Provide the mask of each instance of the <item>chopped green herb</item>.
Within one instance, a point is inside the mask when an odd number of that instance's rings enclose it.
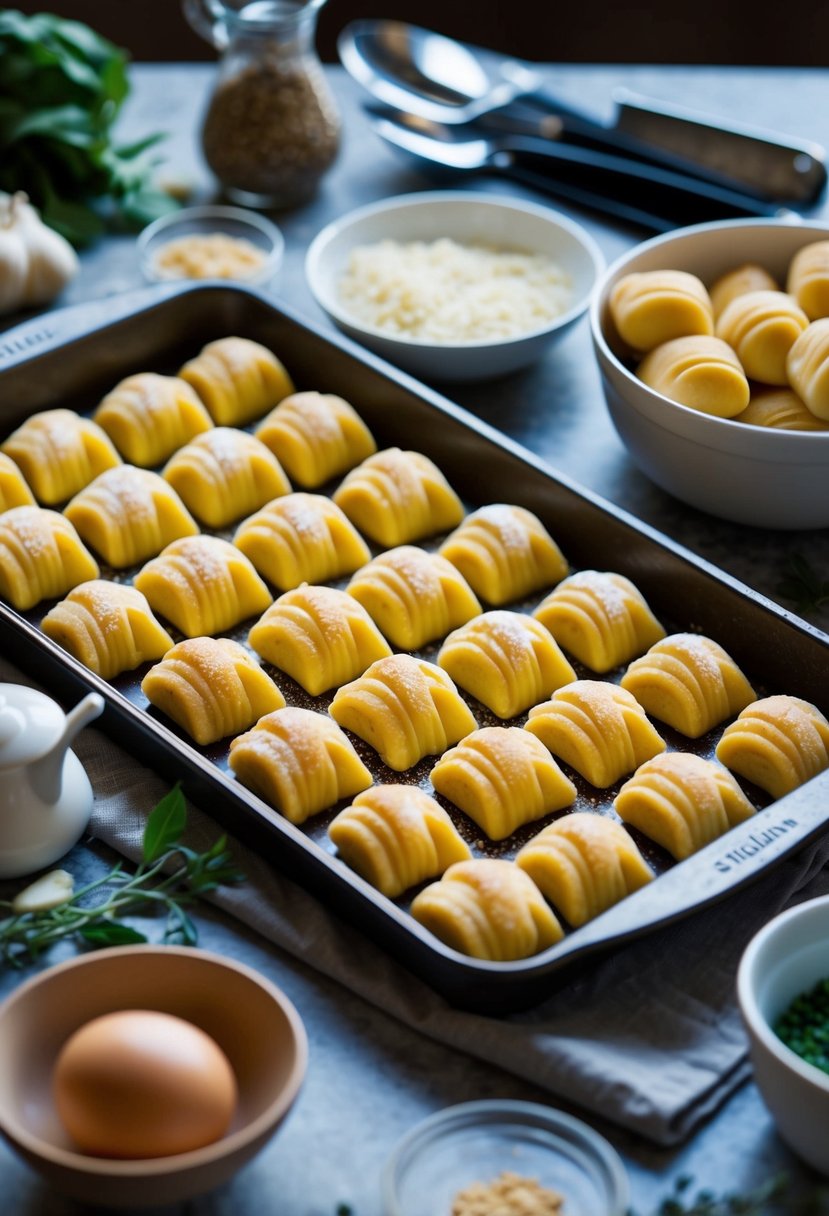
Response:
[[[818,983],[814,987],[795,998],[774,1025],[774,1029],[784,1044],[807,1062],[829,1074],[829,977]]]
[[[186,805],[179,784],[158,803],[148,818],[143,837],[143,860],[132,875],[123,870],[120,861],[105,875],[74,892],[67,884],[67,899],[38,910],[16,913],[14,901],[0,901],[0,908],[11,913],[0,921],[0,963],[15,966],[34,960],[60,939],[77,938],[92,946],[130,945],[147,941],[146,935],[119,920],[119,916],[140,913],[165,915],[164,944],[196,945],[198,936],[196,927],[185,908],[222,885],[244,880],[234,864],[223,835],[204,853],[197,853],[180,843],[186,824]]]

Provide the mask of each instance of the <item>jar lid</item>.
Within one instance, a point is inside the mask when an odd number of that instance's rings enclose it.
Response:
[[[55,745],[64,729],[66,718],[64,711],[54,700],[39,691],[22,685],[3,682],[0,686],[0,769],[14,767],[42,757]]]

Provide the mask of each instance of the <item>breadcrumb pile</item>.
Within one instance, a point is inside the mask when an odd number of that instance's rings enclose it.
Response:
[[[559,1216],[563,1209],[564,1198],[561,1194],[541,1185],[536,1179],[524,1177],[511,1171],[504,1171],[490,1182],[475,1182],[456,1194],[452,1203],[451,1216]]]

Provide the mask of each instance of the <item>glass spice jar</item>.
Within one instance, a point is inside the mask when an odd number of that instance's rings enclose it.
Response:
[[[193,25],[223,51],[217,78],[200,132],[205,160],[229,197],[246,207],[290,208],[310,200],[338,152],[341,120],[314,47],[317,15],[325,0],[256,0],[235,10],[216,0],[185,0],[185,12]]]

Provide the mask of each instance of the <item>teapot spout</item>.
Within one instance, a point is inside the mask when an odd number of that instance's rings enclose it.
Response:
[[[61,734],[50,751],[30,766],[29,773],[30,782],[35,793],[48,805],[56,803],[61,795],[65,755],[69,746],[81,729],[101,714],[104,708],[104,698],[97,693],[89,693],[66,717],[64,728]]]

